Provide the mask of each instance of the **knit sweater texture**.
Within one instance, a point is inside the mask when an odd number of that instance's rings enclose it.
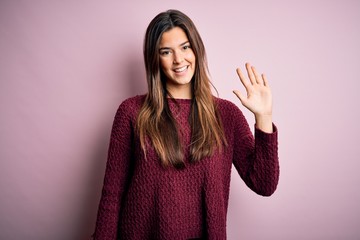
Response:
[[[122,239],[136,240],[159,239],[179,240],[192,239],[214,239],[221,240],[226,239],[226,221],[228,205],[231,170],[233,164],[246,185],[259,195],[270,196],[276,189],[279,176],[277,129],[273,124],[273,133],[266,133],[256,128],[253,135],[246,120],[238,107],[229,101],[215,97],[215,102],[220,115],[228,145],[222,152],[216,151],[212,157],[206,158],[194,163],[189,162],[189,146],[191,138],[191,130],[188,120],[191,109],[191,100],[182,99],[168,100],[171,111],[179,126],[179,135],[183,142],[185,157],[185,168],[163,167],[155,150],[151,146],[147,149],[146,158],[140,147],[139,137],[135,131],[136,118],[145,99],[144,95],[130,98],[121,103],[117,111],[112,128],[103,188],[97,218],[94,236],[95,240]]]

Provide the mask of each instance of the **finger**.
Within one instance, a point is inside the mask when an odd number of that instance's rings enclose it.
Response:
[[[263,84],[263,80],[256,70],[257,69],[253,66],[252,65],[251,69],[255,77],[257,83],[259,84]]]
[[[256,82],[256,81],[252,68],[251,70],[251,66],[250,63],[246,63],[245,65],[247,70],[248,76],[250,80],[251,84],[255,84]]]
[[[267,79],[265,75],[266,74],[262,74],[262,78],[265,86],[269,86],[268,80]]]
[[[239,77],[243,85],[246,89],[248,89],[248,85],[249,85],[248,81],[246,81],[246,79],[242,72],[241,73],[241,69],[239,68],[236,69],[236,70]]]

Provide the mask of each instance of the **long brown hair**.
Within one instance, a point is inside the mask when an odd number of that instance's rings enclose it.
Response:
[[[137,120],[137,127],[140,139],[142,149],[146,156],[146,137],[150,138],[152,144],[160,158],[164,166],[172,165],[178,168],[184,167],[184,156],[183,147],[179,138],[177,125],[171,113],[168,103],[167,97],[170,95],[166,88],[166,79],[160,67],[159,52],[159,45],[163,33],[175,27],[180,27],[186,34],[196,57],[196,66],[194,75],[191,81],[192,87],[192,103],[189,121],[191,128],[191,140],[190,151],[191,161],[198,161],[206,157],[211,157],[216,149],[222,150],[223,145],[226,141],[221,123],[211,91],[211,82],[210,82],[205,49],[203,42],[195,26],[191,19],[183,13],[177,10],[168,10],[157,15],[150,23],[146,31],[144,42],[144,58],[148,88],[148,92],[144,103],[139,113]]]

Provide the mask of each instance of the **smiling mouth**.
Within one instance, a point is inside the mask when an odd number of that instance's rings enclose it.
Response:
[[[174,69],[174,72],[179,73],[184,72],[186,70],[188,70],[186,69],[190,66],[185,66],[183,67]]]

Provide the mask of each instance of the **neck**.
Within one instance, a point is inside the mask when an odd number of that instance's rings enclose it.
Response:
[[[177,86],[169,86],[167,87],[167,91],[168,91],[170,96],[175,99],[192,99],[192,97],[191,84],[187,85]]]

